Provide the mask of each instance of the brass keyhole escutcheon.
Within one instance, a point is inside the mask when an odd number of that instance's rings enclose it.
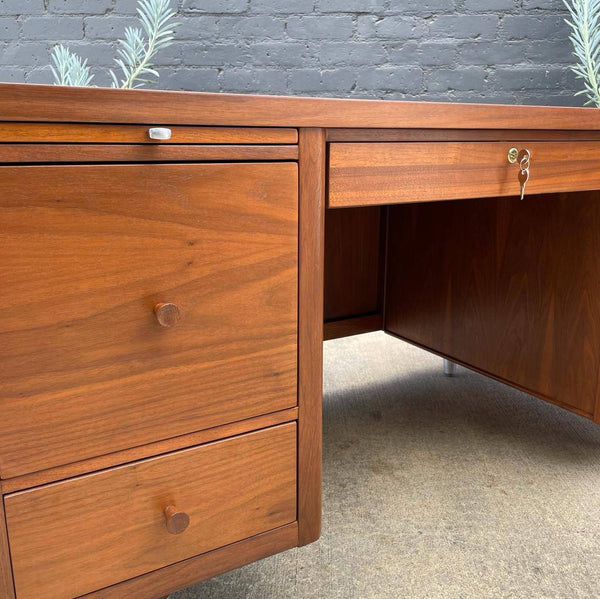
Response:
[[[514,147],[513,147],[509,149],[507,157],[509,163],[513,164],[517,161],[519,153],[518,149]]]

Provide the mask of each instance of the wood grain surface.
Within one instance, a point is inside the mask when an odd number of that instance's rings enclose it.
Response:
[[[293,423],[144,461],[100,473],[7,496],[5,502],[16,589],[19,599],[61,599],[78,596],[140,575],[295,521],[296,517],[296,424]],[[190,526],[180,534],[169,534],[163,510],[173,504],[190,515]]]
[[[292,523],[238,542],[228,546],[197,556],[101,590],[85,595],[85,599],[160,599],[169,593],[213,577],[233,569],[241,567],[253,561],[265,558],[296,546],[298,538],[298,523]]]
[[[330,143],[329,176],[329,207],[357,206],[504,196],[513,196],[520,193],[519,166],[508,163],[507,154],[512,142],[443,142],[417,143]],[[526,187],[526,194],[600,189],[600,142],[526,142],[514,143],[518,149],[527,148],[531,153],[530,178]]]
[[[384,216],[382,207],[367,207],[342,210],[327,210],[325,220],[325,250],[324,263],[325,275],[324,298],[324,320],[328,321],[375,313],[382,310],[382,290],[384,259]]]
[[[100,125],[81,123],[34,123],[0,122],[0,143],[68,143],[151,144],[155,145],[188,144],[296,144],[298,136],[296,129],[216,127],[194,127],[159,125],[171,129],[172,136],[169,140],[159,141],[149,138],[148,131],[151,126],[135,125]]]
[[[600,123],[594,108],[553,107],[369,100],[308,98],[146,90],[116,90],[105,88],[79,88],[41,85],[0,83],[0,113],[5,121],[42,121],[151,124],[162,123],[200,125],[283,127],[388,128],[510,129],[575,130],[600,130]]]
[[[298,349],[299,354],[298,395],[299,418],[298,423],[299,446],[298,461],[298,505],[299,545],[305,545],[320,537],[321,525],[322,441],[323,311],[323,280],[326,146],[324,129],[301,129],[299,136],[299,240],[300,247],[299,266],[299,310]]]
[[[371,315],[346,318],[339,320],[325,322],[324,327],[324,340],[329,340],[372,332],[382,330],[383,326],[383,314],[380,312]]]
[[[489,141],[506,141],[510,142],[523,141],[583,141],[600,140],[600,131],[554,130],[532,129],[447,129],[433,128],[421,129],[399,128],[384,129],[370,128],[332,128],[327,130],[327,142],[410,142]]]
[[[102,470],[108,468],[198,445],[296,420],[298,416],[298,408],[294,407],[276,412],[172,438],[143,445],[129,449],[84,460],[16,477],[2,481],[2,488],[4,493],[10,493]]]
[[[86,459],[295,406],[297,399],[297,264],[298,260],[297,167],[294,163],[255,164],[1,167],[0,232],[2,236],[0,342],[0,473],[6,478]],[[174,301],[181,309],[181,321],[171,329],[160,328],[153,312],[155,304]]]
[[[69,162],[141,162],[194,161],[218,161],[297,160],[298,154],[298,145],[195,145],[109,144],[0,144],[0,163],[46,163]]]
[[[0,596],[3,599],[14,599],[14,590],[10,557],[6,525],[4,505],[4,496],[3,498],[4,489],[0,481]]]
[[[527,196],[523,202],[513,198],[496,198],[395,207],[390,210],[386,330],[537,395],[591,417],[595,407],[600,365],[600,271],[600,191],[573,194]]]

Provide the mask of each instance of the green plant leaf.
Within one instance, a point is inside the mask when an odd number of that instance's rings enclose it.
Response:
[[[571,70],[575,73],[576,77],[584,80],[584,89],[574,95],[587,95],[586,105],[593,104],[600,108],[600,0],[563,0],[571,19],[564,19],[571,31],[570,39],[574,50],[573,54],[578,59],[578,64],[572,65]]]

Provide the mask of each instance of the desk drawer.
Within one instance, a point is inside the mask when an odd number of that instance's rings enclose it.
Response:
[[[136,463],[130,465],[8,496],[5,500],[10,545],[18,599],[68,599],[102,588],[294,521],[296,517],[296,425],[292,423],[270,429]],[[189,526],[178,534],[168,533],[165,512],[170,505],[182,512],[168,523],[174,533],[185,527],[185,515],[189,516]]]
[[[45,123],[6,123],[0,123],[0,143],[77,143],[144,144],[296,144],[298,139],[297,129],[286,128],[261,128],[186,126],[156,125],[120,125]],[[169,139],[152,139],[149,131],[153,128],[167,128],[170,132]]]
[[[4,479],[296,406],[297,400],[297,166],[293,163],[236,164],[192,164],[0,167],[0,236],[2,243],[0,305],[0,472]]]
[[[526,194],[590,190],[600,188],[600,142],[488,142],[330,143],[329,172],[329,207],[344,207],[518,195],[520,191],[518,164],[509,164],[507,157],[510,147],[529,148],[531,155],[530,179],[526,187]]]

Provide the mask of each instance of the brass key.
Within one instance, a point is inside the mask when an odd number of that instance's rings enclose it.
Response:
[[[525,192],[525,188],[530,176],[530,161],[531,155],[529,150],[524,149],[519,152],[517,157],[519,164],[520,171],[518,177],[521,188],[521,197],[520,195],[521,202],[524,198]]]
[[[518,178],[521,186],[521,198],[520,196],[521,202],[524,198],[526,182],[527,183],[529,179],[529,168],[524,169],[520,170]]]

